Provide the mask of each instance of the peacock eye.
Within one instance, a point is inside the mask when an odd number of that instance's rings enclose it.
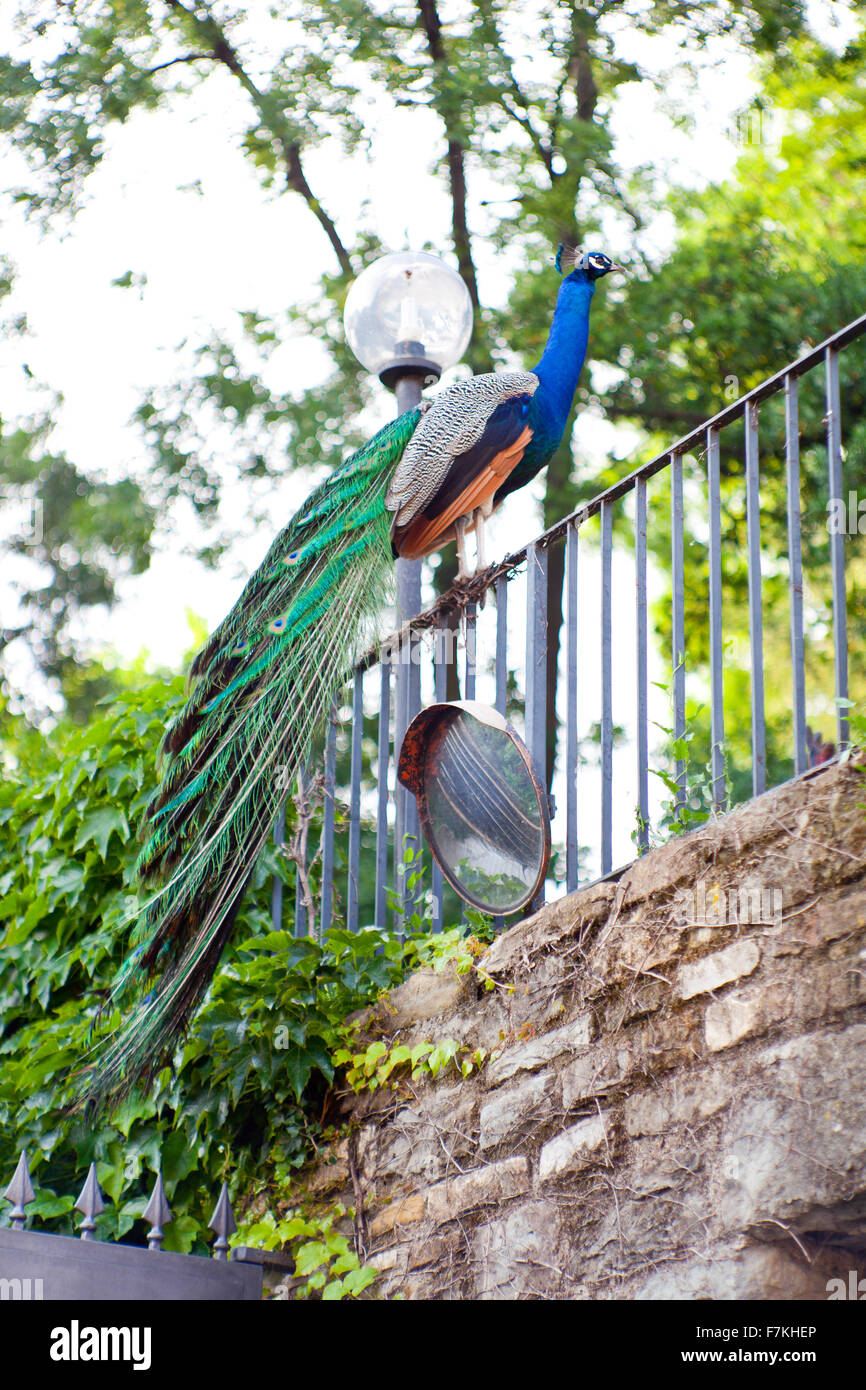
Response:
[[[269,626],[269,631],[273,633],[280,633],[286,627],[286,621],[284,616],[273,621]]]
[[[301,554],[300,550],[296,550],[285,557],[283,561],[284,565],[292,565],[297,564]]]

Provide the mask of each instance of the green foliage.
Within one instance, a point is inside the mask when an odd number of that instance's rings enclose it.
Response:
[[[863,219],[853,212],[862,192],[864,137],[863,34],[841,55],[830,55],[816,42],[801,40],[762,65],[763,92],[741,121],[742,152],[731,177],[701,190],[672,190],[667,200],[677,226],[675,245],[665,260],[629,280],[616,314],[593,319],[593,351],[619,370],[599,396],[609,419],[636,422],[648,433],[645,457],[651,456],[861,313],[866,289]],[[762,588],[769,778],[782,779],[790,768],[789,577],[786,504],[784,398],[780,395],[760,406]],[[820,364],[799,385],[801,495],[807,690],[810,722],[825,728],[833,719],[834,683],[827,499],[824,375]],[[739,421],[721,432],[722,572],[724,594],[726,743],[736,799],[747,785],[736,770],[750,761],[747,550],[743,431]],[[685,458],[685,618],[687,670],[708,690],[709,634],[707,619],[706,462],[698,448]],[[862,339],[840,354],[846,487],[861,493],[866,479],[866,396]],[[852,539],[847,559],[851,683],[858,696],[866,689],[865,562]],[[658,568],[668,571],[671,555],[668,488],[661,478],[651,486],[649,545]],[[662,651],[670,652],[670,599],[666,593],[653,610],[653,627]],[[709,756],[709,730],[705,719],[694,748],[700,763]],[[632,455],[605,470],[604,485],[635,466]],[[591,479],[584,491],[597,492],[599,479]]]
[[[469,231],[465,202],[481,193],[480,169],[492,176],[499,196],[484,205],[484,237],[516,273],[507,311],[479,310],[467,360],[475,371],[536,358],[557,284],[550,253],[562,234],[592,235],[601,228],[624,249],[661,205],[656,169],[625,173],[612,137],[612,117],[620,90],[638,81],[665,90],[669,76],[622,57],[612,35],[622,20],[649,43],[664,30],[680,41],[675,67],[685,79],[697,75],[693,52],[722,37],[765,57],[771,101],[782,101],[792,77],[799,83],[806,19],[803,0],[707,0],[706,4],[560,0],[532,15],[499,0],[437,12],[437,6],[384,7],[369,0],[286,0],[264,16],[258,7],[135,0],[76,0],[59,8],[45,0],[21,0],[8,8],[12,43],[0,59],[0,138],[15,149],[23,175],[11,196],[38,221],[70,217],[84,206],[117,127],[158,110],[181,122],[193,112],[231,111],[234,139],[267,189],[302,202],[321,227],[323,252],[336,258],[309,302],[270,316],[259,307],[240,313],[235,330],[208,331],[179,356],[174,382],[147,390],[136,418],[151,453],[148,473],[110,481],[94,477],[87,460],[63,460],[41,439],[31,448],[28,478],[1,478],[13,491],[57,473],[46,500],[46,517],[69,504],[73,535],[53,533],[37,558],[53,572],[28,599],[27,639],[38,662],[55,679],[76,653],[74,616],[115,602],[117,574],[147,568],[156,527],[169,528],[179,509],[189,505],[204,529],[191,540],[203,562],[217,565],[235,534],[216,528],[219,501],[238,480],[247,484],[250,518],[271,525],[271,490],[254,486],[294,468],[317,468],[358,445],[357,416],[372,395],[341,334],[341,313],[351,276],[382,250],[365,207],[337,229],[331,189],[309,186],[305,159],[317,144],[340,149],[347,159],[366,157],[383,108],[405,121],[437,119],[440,146],[432,152],[431,185],[451,201],[452,251],[475,301],[477,241]],[[794,219],[800,174],[813,190],[802,211],[803,235],[811,245],[814,218],[825,227],[821,175],[831,158],[835,187],[845,179],[849,205],[857,141],[856,45],[837,69],[844,94],[829,113],[820,93],[803,87],[803,106],[822,122],[822,158],[810,160],[803,140],[787,181],[787,211]],[[318,340],[331,374],[309,394],[269,386],[269,358],[287,336]],[[593,357],[620,364],[625,340],[637,368],[649,337],[623,331],[623,321],[660,303],[640,300],[641,278],[605,339],[598,331],[606,315],[601,303],[593,327]],[[571,510],[576,497],[569,437],[548,469],[545,524]],[[716,275],[717,305],[732,275],[748,271],[747,302],[762,315],[764,258],[727,255],[728,277]],[[635,371],[623,407],[646,422],[661,396],[647,373]],[[669,309],[682,276],[662,270],[649,282]],[[551,661],[556,661],[559,575],[554,561],[551,578]],[[660,393],[680,433],[688,386],[673,395]],[[701,287],[706,266],[685,251],[678,264]],[[112,283],[149,293],[141,274],[129,269]],[[104,691],[77,690],[79,713]],[[757,171],[755,184],[785,177],[776,167]],[[833,221],[833,244],[858,220]],[[744,237],[752,219],[738,213],[731,230]],[[614,417],[624,403],[615,390],[604,397]],[[775,306],[760,319],[770,330],[780,325]],[[837,126],[845,133],[838,155],[829,150]],[[647,383],[647,411],[640,410],[639,378]],[[707,361],[693,351],[689,372]],[[227,83],[240,99],[226,106]],[[527,51],[543,59],[526,69]]]
[[[124,953],[124,929],[137,905],[132,872],[137,850],[133,832],[149,792],[154,748],[182,693],[178,682],[122,695],[84,731],[63,724],[46,739],[19,720],[10,723],[0,794],[2,865],[0,915],[0,1173],[12,1174],[20,1149],[27,1149],[37,1193],[34,1217],[54,1230],[73,1230],[72,1203],[91,1159],[111,1205],[98,1220],[100,1236],[140,1240],[146,1232],[140,1219],[156,1174],[161,1169],[175,1220],[167,1229],[166,1249],[204,1252],[208,1222],[220,1181],[228,1179],[236,1201],[254,1191],[282,1201],[323,1129],[321,1113],[347,1015],[378,998],[436,945],[420,938],[403,942],[370,926],[354,934],[335,927],[323,943],[272,930],[269,899],[270,874],[287,877],[285,862],[271,851],[264,854],[208,1000],[149,1099],[135,1096],[111,1115],[91,1123],[67,1110],[75,1092],[75,1072],[87,1058],[93,1023]],[[358,1276],[343,1267],[337,1273],[351,1293]]]
[[[353,1218],[354,1212],[337,1203],[328,1212],[315,1216],[302,1215],[299,1211],[292,1211],[281,1219],[276,1219],[270,1211],[254,1221],[242,1224],[230,1239],[230,1245],[250,1245],[263,1249],[283,1249],[295,1258],[294,1277],[300,1281],[293,1294],[295,1298],[318,1296],[325,1302],[357,1296],[375,1280],[378,1271],[369,1267],[363,1267],[345,1235],[333,1229],[335,1221],[347,1215]]]
[[[436,1043],[423,1041],[412,1046],[401,1044],[390,1047],[380,1039],[371,1042],[363,1052],[356,1053],[349,1047],[340,1048],[332,1055],[334,1064],[346,1068],[346,1079],[356,1093],[367,1090],[372,1092],[385,1086],[395,1090],[408,1072],[413,1081],[436,1078],[453,1064],[464,1078],[487,1059],[487,1051],[482,1048],[472,1049],[447,1036]]]

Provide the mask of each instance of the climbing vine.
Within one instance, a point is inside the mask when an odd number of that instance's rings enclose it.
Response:
[[[269,850],[262,859],[215,982],[188,1035],[148,1097],[134,1096],[111,1114],[89,1123],[69,1109],[76,1095],[76,1073],[89,1053],[91,1031],[124,950],[124,924],[135,904],[135,826],[148,796],[155,748],[181,693],[181,682],[121,694],[85,730],[62,725],[47,736],[10,720],[1,752],[0,827],[4,849],[0,888],[0,1192],[12,1176],[21,1150],[27,1150],[36,1196],[27,1215],[33,1227],[71,1234],[75,1228],[74,1202],[92,1160],[108,1205],[97,1221],[97,1237],[143,1243],[148,1229],[141,1218],[157,1174],[161,1172],[174,1219],[166,1227],[166,1250],[206,1254],[212,1237],[208,1225],[220,1184],[226,1179],[246,1244],[266,1235],[297,1248],[299,1288],[312,1297],[354,1297],[368,1278],[352,1260],[336,1215],[300,1207],[298,1170],[335,1136],[331,1088],[347,1039],[344,1019],[376,1001],[420,965],[472,969],[485,920],[433,936],[424,915],[406,923],[405,940],[369,925],[354,933],[335,927],[320,941],[271,929],[270,875],[289,876],[285,862]],[[415,1059],[429,1074],[456,1062],[441,1043]],[[0,1201],[0,1224],[8,1224],[9,1205]]]

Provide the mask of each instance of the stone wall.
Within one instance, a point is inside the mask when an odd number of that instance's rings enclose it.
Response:
[[[372,1294],[410,1298],[825,1299],[830,1277],[866,1276],[866,775],[852,759],[829,765],[647,855],[621,877],[566,897],[502,934],[479,961],[497,986],[486,990],[479,976],[423,971],[398,988],[368,1021],[368,1035],[409,1042],[450,1037],[493,1054],[479,1072],[460,1082],[454,1069],[432,1081],[345,1099],[350,1134],[308,1176],[311,1195],[363,1207],[360,1231],[369,1262],[381,1272]]]

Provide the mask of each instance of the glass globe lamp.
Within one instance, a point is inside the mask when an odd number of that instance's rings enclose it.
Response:
[[[363,366],[376,373],[385,385],[393,388],[401,376],[414,375],[424,378],[424,385],[438,379],[444,369],[460,360],[470,340],[474,316],[469,293],[460,275],[436,256],[419,252],[402,252],[384,256],[366,268],[351,287],[345,304],[344,321],[348,343]]]

